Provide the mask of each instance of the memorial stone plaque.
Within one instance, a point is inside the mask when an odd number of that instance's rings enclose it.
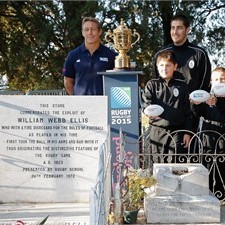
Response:
[[[198,163],[162,164],[164,163],[158,164],[157,163],[153,165],[153,174],[157,181],[155,188],[145,196],[144,202],[144,206],[147,222],[153,224],[179,224],[186,223],[184,224],[205,223],[220,223],[220,202],[216,197],[209,192],[208,181],[208,171],[202,164]]]
[[[89,190],[95,183],[98,169],[99,147],[106,139],[107,135],[107,96],[0,96],[0,185],[0,202],[89,202]]]

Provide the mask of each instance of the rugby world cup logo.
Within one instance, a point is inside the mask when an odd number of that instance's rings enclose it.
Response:
[[[131,88],[129,87],[111,87],[111,108],[127,108],[131,108]]]

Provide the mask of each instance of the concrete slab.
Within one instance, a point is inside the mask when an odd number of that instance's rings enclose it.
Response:
[[[174,224],[176,223],[170,223],[169,225],[225,225],[225,205],[221,205],[221,219],[220,223],[196,223],[192,224],[188,223],[180,223],[178,224],[179,223]],[[137,224],[147,224],[146,222],[146,218],[145,215],[144,210],[140,210],[139,213],[138,217]],[[162,223],[158,224],[154,223],[148,223],[148,225],[168,225],[168,222],[167,224]]]
[[[187,163],[189,164],[182,163],[172,164],[168,163],[164,164],[160,163],[155,163],[153,167],[153,174],[156,178],[157,182],[156,192],[156,196],[160,196],[163,195],[168,196],[175,195],[173,196],[180,195],[189,195],[193,196],[204,195],[209,195],[209,190],[208,183],[209,185],[208,171],[206,167],[201,164],[193,163],[194,164]]]

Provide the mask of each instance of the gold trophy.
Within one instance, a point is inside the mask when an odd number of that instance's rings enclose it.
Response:
[[[106,33],[105,38],[105,40],[109,43],[117,50],[118,50],[119,54],[120,55],[116,56],[115,63],[115,69],[130,69],[130,58],[126,53],[132,48],[134,44],[140,40],[140,34],[136,32],[135,28],[132,34],[132,32],[124,23],[123,19],[121,19],[120,25],[115,29],[113,30],[113,34],[110,30]],[[132,37],[136,38],[136,39],[132,44]]]

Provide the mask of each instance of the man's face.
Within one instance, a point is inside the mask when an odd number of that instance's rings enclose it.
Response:
[[[91,21],[87,21],[87,22],[83,24],[82,30],[82,34],[85,40],[85,43],[89,44],[93,44],[97,42],[99,42],[101,33],[102,33],[102,30],[99,30],[99,29],[96,23]]]
[[[174,45],[179,46],[183,45],[187,39],[187,36],[190,30],[190,28],[186,28],[181,20],[175,20],[171,22],[171,27],[170,31],[171,37],[173,41]]]

